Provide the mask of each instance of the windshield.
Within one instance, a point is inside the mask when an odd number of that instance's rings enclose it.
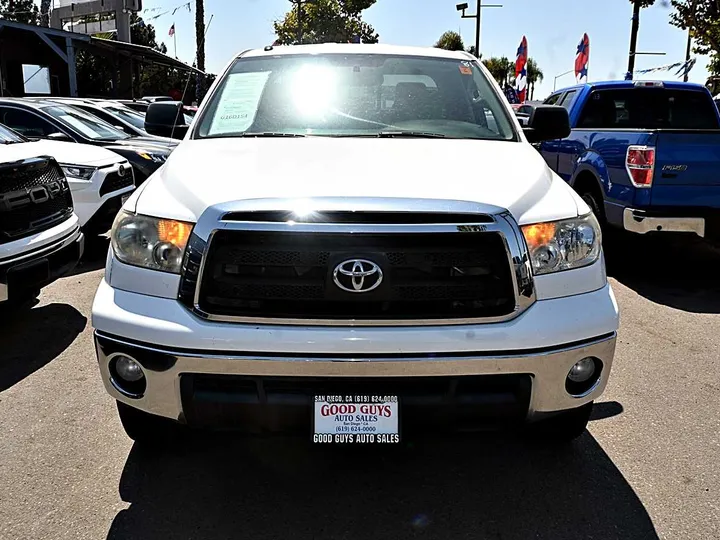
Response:
[[[28,141],[15,132],[0,124],[0,144],[9,144],[25,142]]]
[[[517,140],[510,119],[484,73],[474,62],[440,58],[384,55],[300,55],[239,59],[224,78],[204,112],[195,133],[196,138],[241,136],[245,134],[262,133],[328,136],[378,136],[386,134],[496,140]]]
[[[145,128],[145,115],[131,109],[124,107],[106,107],[104,110],[116,117],[122,119],[139,129],[144,130]]]
[[[130,138],[129,136],[97,117],[73,107],[56,105],[58,106],[45,107],[43,111],[49,114],[70,129],[92,140],[117,140]]]

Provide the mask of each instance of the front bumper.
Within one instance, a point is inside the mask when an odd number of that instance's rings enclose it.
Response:
[[[36,290],[48,285],[73,269],[81,257],[84,249],[84,237],[77,225],[73,231],[64,237],[41,247],[0,261],[0,303],[17,297],[21,297],[23,292]]]
[[[645,234],[651,232],[681,232],[694,233],[703,238],[706,236],[706,218],[701,216],[668,216],[658,215],[642,210],[627,208],[623,212],[623,225],[625,230],[641,234]]]
[[[354,395],[359,392],[367,394],[398,395],[402,404],[407,398],[408,384],[419,383],[410,390],[415,401],[419,398],[431,409],[440,407],[454,396],[452,389],[470,385],[473,390],[457,395],[453,406],[484,403],[491,412],[506,404],[523,422],[550,413],[578,407],[598,398],[605,389],[612,366],[616,340],[615,333],[585,342],[546,350],[518,351],[514,353],[478,353],[467,355],[346,356],[254,355],[180,350],[135,342],[96,332],[96,346],[100,370],[104,385],[113,398],[149,413],[192,424],[196,423],[197,399],[216,408],[229,403],[240,403],[258,409],[279,404],[292,405],[310,411],[314,392],[321,395],[330,384],[337,391]],[[119,353],[130,356],[142,365],[146,378],[146,389],[140,394],[128,394],[109,366]],[[566,392],[565,383],[568,372],[575,363],[585,357],[595,357],[602,365],[599,378],[582,394],[574,396]],[[508,388],[502,394],[482,389],[511,376],[524,377],[528,380],[526,392],[514,385],[515,398],[508,398]],[[198,378],[212,381],[193,393]],[[420,385],[424,393],[417,394]]]

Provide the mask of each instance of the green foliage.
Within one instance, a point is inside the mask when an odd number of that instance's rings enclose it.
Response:
[[[439,39],[435,44],[434,47],[446,50],[453,51],[461,51],[465,49],[463,41],[459,33],[452,31],[445,31]]]
[[[480,56],[478,57],[477,52],[474,45],[472,45],[467,48],[467,52],[472,55],[480,59],[482,58],[482,54],[478,55]]]
[[[528,84],[530,100],[534,100],[534,93],[535,83],[544,81],[544,74],[541,68],[540,69],[536,62],[533,58],[528,58],[527,67],[527,84]]]
[[[514,63],[509,60],[508,58],[503,56],[504,57],[492,57],[488,59],[482,60],[483,63],[490,72],[491,74],[501,86],[504,86],[514,74]]]
[[[37,25],[39,20],[39,10],[33,0],[0,0],[0,18],[23,23]]]
[[[377,0],[318,0],[311,4],[303,3],[301,7],[302,11],[302,43],[322,43],[331,42],[346,43],[351,41],[355,36],[360,36],[362,43],[378,43],[379,36],[371,25],[363,21],[362,12],[373,5]],[[283,19],[273,23],[274,30],[278,38],[278,42],[285,45],[298,44],[298,9],[295,3],[292,8]]]
[[[690,27],[694,45],[694,51],[699,54],[712,54],[713,57],[708,69],[712,75],[720,75],[720,63],[717,58],[720,53],[720,3],[714,0],[673,0],[672,4],[676,11],[671,16],[671,24],[685,30]]]
[[[655,0],[630,0],[631,3],[640,5],[640,8],[644,8],[652,6],[655,2]]]

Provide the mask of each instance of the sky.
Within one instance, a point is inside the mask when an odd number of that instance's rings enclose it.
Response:
[[[542,99],[552,92],[555,76],[573,69],[576,48],[583,34],[588,33],[591,45],[589,69],[589,80],[622,79],[627,69],[632,7],[628,0],[483,0],[487,4],[503,4],[502,8],[482,8],[481,52],[484,58],[505,55],[513,59],[523,34],[528,38],[529,55],[535,59],[545,75],[545,81],[535,87],[535,99]],[[264,47],[275,40],[271,22],[281,18],[291,6],[290,0],[205,0],[206,21],[213,17],[208,31],[206,49],[206,69],[212,73],[218,73],[239,52],[246,49]],[[461,19],[455,7],[459,0],[378,0],[376,4],[364,13],[364,18],[380,34],[380,43],[421,46],[432,46],[445,30],[459,31],[467,46],[474,44],[474,19]],[[654,6],[642,10],[638,46],[640,52],[665,52],[665,56],[637,56],[636,70],[684,61],[687,34],[669,24],[670,9],[666,0],[658,0]],[[194,0],[190,0],[193,13],[183,7],[173,15],[169,13],[149,22],[156,27],[157,40],[167,43],[169,54],[174,55],[173,39],[167,35],[171,25],[175,23],[178,58],[191,64],[195,55]],[[144,0],[143,8],[166,8],[141,14],[146,20],[188,0]],[[698,57],[698,61],[690,75],[690,81],[704,83],[707,77],[708,57]],[[677,79],[671,71],[635,77],[647,79]],[[573,73],[557,78],[557,88],[574,84]],[[471,6],[470,14],[474,13],[475,0],[466,0]]]

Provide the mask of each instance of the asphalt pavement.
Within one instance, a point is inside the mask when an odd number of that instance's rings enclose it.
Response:
[[[98,376],[89,321],[92,298],[103,273],[104,246],[97,247],[74,273],[44,290],[36,307],[19,315],[3,313],[0,328],[0,539],[322,539],[627,539],[720,539],[720,251],[688,239],[673,241],[620,237],[607,240],[609,272],[622,314],[617,354],[609,387],[595,407],[589,431],[568,448],[554,448],[494,434],[420,440],[391,449],[358,449],[317,447],[303,439],[244,439],[222,434],[183,441],[175,447],[152,452],[137,448],[125,435]]]

